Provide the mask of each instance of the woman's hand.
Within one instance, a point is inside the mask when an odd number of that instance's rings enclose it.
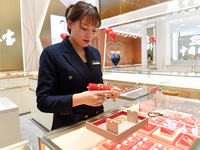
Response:
[[[107,97],[114,99],[118,98],[119,97],[121,93],[121,89],[117,87],[113,86],[115,87],[111,88],[111,94]]]
[[[85,91],[81,93],[75,94],[73,96],[73,107],[84,104],[87,105],[96,107],[94,106],[100,106],[105,102],[107,97],[109,97],[109,95],[111,95],[113,91],[106,90],[104,91]]]

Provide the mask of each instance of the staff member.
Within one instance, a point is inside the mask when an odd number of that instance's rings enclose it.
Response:
[[[43,51],[40,58],[40,64],[38,78],[38,84],[36,92],[37,98],[37,108],[43,112],[54,113],[53,123],[52,130],[59,128],[78,121],[83,120],[96,115],[103,112],[103,105],[105,98],[109,96],[110,98],[115,99],[120,95],[120,88],[115,87],[110,90],[104,91],[87,91],[87,85],[90,83],[103,83],[102,75],[101,70],[101,59],[99,51],[96,48],[89,46],[90,41],[94,38],[95,34],[102,23],[98,12],[96,7],[83,1],[80,1],[75,4],[70,5],[67,9],[65,15],[68,29],[70,36],[68,36],[60,43],[46,47]]]

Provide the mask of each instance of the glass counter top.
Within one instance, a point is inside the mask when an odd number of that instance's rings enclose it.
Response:
[[[28,140],[27,140],[20,142],[3,148],[0,150],[35,150],[33,146],[32,148],[32,146]]]
[[[175,76],[179,76],[194,77],[200,77],[200,73],[190,72],[182,70],[184,71],[178,71],[162,70],[150,69],[134,70],[129,69],[131,70],[126,69],[128,70],[124,70],[120,68],[110,68],[112,69],[107,69],[102,72],[113,72],[118,73],[116,72],[121,73],[126,73],[139,74],[143,74],[158,75],[162,75]]]
[[[104,147],[108,146],[107,148],[112,145],[112,149],[116,149],[122,147],[125,149],[134,149],[141,148],[149,150],[150,149],[156,150],[160,148],[167,150],[173,149],[176,150],[188,149],[192,150],[200,148],[200,109],[199,111],[200,102],[199,100],[176,97],[157,94],[155,95],[151,95],[138,99],[123,107],[105,112],[91,119],[80,122],[74,125],[55,130],[48,133],[39,137],[40,145],[41,145],[40,149],[61,149],[98,150],[102,148],[107,149]],[[106,138],[95,133],[87,129],[85,125],[85,121],[92,123],[96,122],[116,114],[122,111],[126,112],[128,110],[134,111],[138,112],[138,115],[148,117],[148,124],[142,127],[134,133],[132,133],[120,142],[119,143],[115,143]]]

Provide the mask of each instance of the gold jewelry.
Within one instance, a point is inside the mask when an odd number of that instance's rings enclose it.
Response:
[[[120,124],[124,121],[126,121],[126,118],[124,117],[117,117],[112,120],[114,120],[119,124]]]

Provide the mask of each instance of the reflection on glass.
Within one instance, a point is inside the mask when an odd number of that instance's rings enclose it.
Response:
[[[156,45],[155,47],[156,41],[156,28],[155,23],[149,23],[151,24],[147,24],[147,62],[148,68],[156,68],[156,56],[155,58],[156,54],[155,56],[156,52]]]

